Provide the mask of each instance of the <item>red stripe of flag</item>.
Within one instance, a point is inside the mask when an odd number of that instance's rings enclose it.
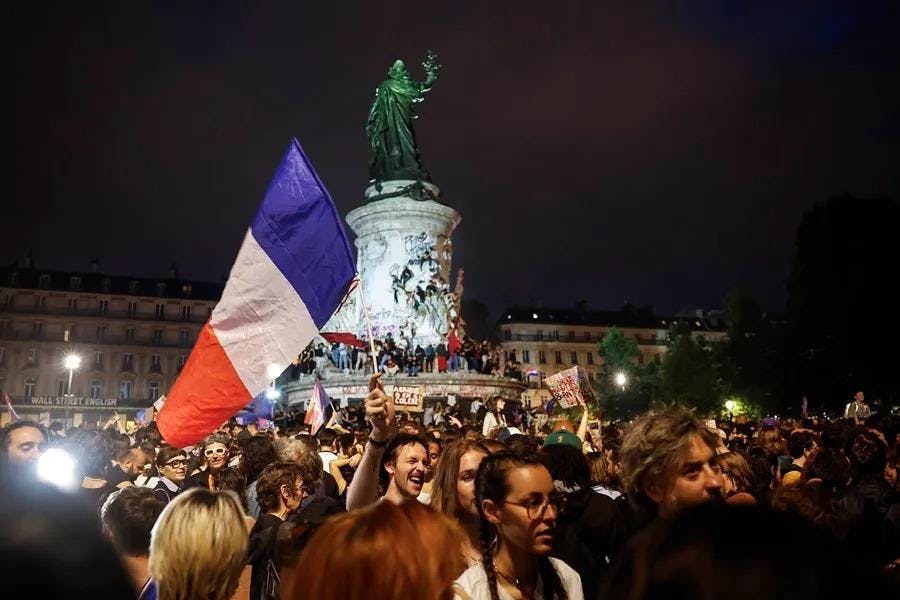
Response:
[[[173,446],[180,447],[191,445],[196,442],[191,423],[225,422],[252,400],[252,396],[244,385],[219,342],[208,321],[203,328],[186,364],[169,393],[169,397],[179,397],[183,400],[178,403],[168,402],[157,418],[158,427],[164,439]]]

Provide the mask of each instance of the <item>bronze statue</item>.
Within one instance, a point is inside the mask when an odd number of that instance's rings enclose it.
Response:
[[[429,50],[422,64],[426,73],[426,81],[418,82],[412,80],[402,60],[397,60],[389,70],[389,78],[379,85],[369,115],[366,128],[370,149],[370,181],[380,188],[380,182],[398,179],[420,181],[430,181],[430,176],[421,163],[412,122],[416,117],[412,104],[421,101],[437,79],[440,66],[434,53]]]

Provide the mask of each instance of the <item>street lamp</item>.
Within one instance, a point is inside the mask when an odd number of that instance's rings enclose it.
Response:
[[[628,379],[626,374],[621,371],[615,374],[614,379],[615,383],[623,390],[626,387]]]
[[[80,367],[81,361],[81,357],[76,354],[68,354],[64,360],[64,366],[69,372],[67,392],[70,397],[72,394],[72,389],[73,372]]]
[[[277,379],[281,374],[283,370],[281,366],[274,363],[268,364],[267,371],[269,381]]]
[[[270,363],[267,368],[267,374],[270,381],[270,386],[266,389],[265,396],[268,400],[273,401],[278,399],[281,395],[275,384],[277,379],[283,371],[282,367],[275,363]]]
[[[724,405],[726,410],[730,413],[731,413],[735,410],[736,405],[735,401],[730,399],[726,401]]]

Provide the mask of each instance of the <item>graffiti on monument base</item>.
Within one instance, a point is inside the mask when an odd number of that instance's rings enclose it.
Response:
[[[453,384],[427,384],[419,386],[423,396],[432,397],[444,397],[452,395],[470,398],[484,398],[496,395],[517,399],[520,397],[520,392],[516,389],[500,386]],[[347,385],[331,387],[326,384],[325,388],[329,395],[336,397],[345,397],[350,398],[367,396],[369,392],[367,385]],[[393,384],[386,382],[385,391],[388,395],[393,393]]]

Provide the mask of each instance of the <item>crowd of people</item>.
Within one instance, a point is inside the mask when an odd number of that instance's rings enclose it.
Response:
[[[389,377],[400,375],[414,377],[422,373],[475,373],[517,379],[522,379],[522,364],[514,360],[506,360],[500,347],[486,340],[479,342],[465,335],[459,344],[414,345],[405,340],[395,340],[390,332],[381,339],[375,340],[375,364],[378,370]],[[373,361],[370,356],[371,349],[364,341],[357,343],[335,341],[330,343],[321,340],[310,344],[298,358],[294,375],[315,373],[320,374],[327,368],[333,368],[345,373],[370,374],[374,371]]]
[[[153,423],[128,436],[115,429],[88,426],[52,432],[31,421],[17,421],[0,431],[0,485],[4,491],[1,565],[18,581],[41,581],[44,596],[159,599],[384,598],[487,599],[676,598],[875,598],[897,593],[900,558],[900,498],[897,478],[899,435],[895,422],[872,414],[860,393],[844,419],[702,420],[684,408],[655,409],[628,423],[598,425],[586,408],[577,424],[558,416],[543,424],[516,419],[500,397],[479,404],[473,418],[430,420],[396,412],[380,381],[383,374],[371,376],[369,394],[356,420],[336,418],[313,434],[297,425],[277,431],[229,422],[190,449],[168,446]]]

